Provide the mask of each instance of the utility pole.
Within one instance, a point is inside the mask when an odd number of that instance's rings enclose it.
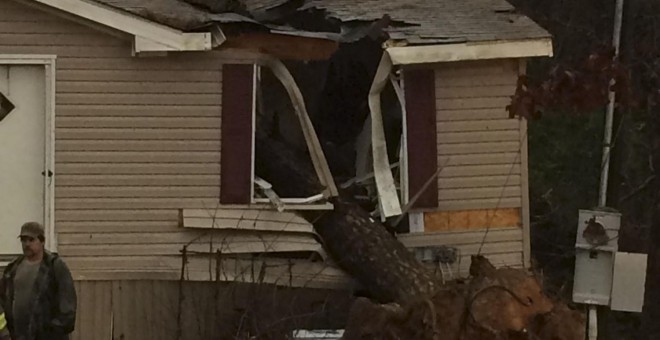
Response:
[[[604,132],[600,182],[599,193],[599,208],[605,208],[607,205],[607,195],[611,147],[613,124],[613,119],[616,100],[616,96],[615,92],[610,90],[608,97],[608,102],[605,119],[605,128]],[[619,57],[620,41],[622,24],[624,0],[616,0],[614,17],[613,32],[613,36],[612,40],[615,51],[615,58]],[[589,305],[588,330],[588,334],[589,340],[597,340],[598,336],[598,322],[597,307],[594,305]],[[615,81],[613,79],[610,85]]]

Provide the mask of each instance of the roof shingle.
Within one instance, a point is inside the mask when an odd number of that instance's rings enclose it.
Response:
[[[345,23],[366,22],[373,22],[388,14],[393,24],[385,29],[391,39],[404,40],[413,45],[458,42],[535,39],[550,37],[550,34],[524,15],[516,13],[514,7],[504,0],[306,0],[297,10],[302,16],[304,11],[313,10],[323,11],[326,17],[335,19]],[[150,20],[185,31],[197,29],[216,22],[223,23],[241,21],[249,22],[250,18],[229,13],[213,13],[203,8],[191,5],[184,0],[93,0],[109,6],[132,13]],[[264,12],[287,3],[291,0],[240,0],[249,13]]]
[[[328,16],[343,21],[372,21],[381,18],[385,15],[389,15],[393,21],[408,24],[391,26],[385,30],[394,38],[400,37],[412,44],[441,42],[446,41],[469,41],[514,40],[550,37],[549,33],[544,30],[526,16],[516,13],[514,7],[504,0],[397,0],[390,1],[374,0],[311,0],[306,2],[303,8],[313,8],[325,10]]]

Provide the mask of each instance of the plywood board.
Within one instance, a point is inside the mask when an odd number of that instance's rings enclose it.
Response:
[[[425,231],[431,232],[434,231],[446,231],[472,229],[517,227],[521,226],[521,211],[517,208],[506,208],[502,209],[488,209],[470,210],[448,211],[430,212],[424,213],[424,220]]]
[[[431,246],[436,245],[447,245],[470,244],[485,242],[518,242],[522,241],[522,232],[520,228],[498,228],[489,230],[484,229],[476,230],[454,231],[401,234],[396,236],[405,246],[410,248]]]

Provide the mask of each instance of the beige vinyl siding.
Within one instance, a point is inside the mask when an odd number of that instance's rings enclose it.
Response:
[[[107,29],[82,24],[15,2],[6,0],[0,2],[0,54],[56,55],[55,182],[55,222],[59,253],[69,261],[75,276],[80,277],[79,273],[100,275],[89,270],[106,267],[102,264],[119,256],[131,256],[125,260],[133,272],[142,274],[131,278],[148,278],[161,275],[149,265],[155,255],[174,259],[169,271],[175,274],[179,269],[175,264],[183,246],[189,242],[205,242],[200,236],[208,231],[180,228],[179,223],[179,208],[215,208],[218,203],[220,188],[220,174],[222,63],[233,61],[213,53],[171,53],[166,57],[132,57],[131,52],[131,39],[117,32],[109,35]],[[259,248],[258,241],[249,239],[254,248]],[[198,243],[190,248],[199,250],[205,247]],[[122,270],[121,265],[112,270]],[[93,261],[78,261],[83,258]]]
[[[312,236],[316,235],[312,224],[293,212],[281,212],[265,210],[232,210],[226,209],[215,211],[209,211],[197,209],[183,209],[182,214],[182,227],[189,228],[220,229],[253,231],[260,232],[264,231],[282,233],[280,234],[293,233],[304,233]]]
[[[315,262],[304,259],[289,259],[263,258],[248,256],[238,256],[231,254],[221,254],[219,264],[217,254],[210,258],[204,255],[196,254],[191,252],[188,256],[185,268],[185,281],[216,281],[216,268],[219,268],[220,281],[234,281],[248,283],[265,283],[296,287],[347,290],[355,288],[355,282],[335,264],[330,261],[323,262],[319,261]],[[98,258],[89,256],[81,257],[68,257],[67,262],[73,270],[74,280],[145,280],[145,272],[150,273],[147,279],[162,280],[180,280],[182,263],[182,259],[170,256],[145,255],[133,262],[134,256],[105,256],[100,262]]]
[[[244,285],[224,284],[213,282],[195,282],[115,280],[111,281],[79,281],[75,283],[78,296],[78,310],[75,330],[71,336],[71,340],[183,340],[234,339],[240,326],[242,330],[250,329],[271,330],[273,326],[317,328],[327,325],[327,319],[344,320],[350,305],[349,293],[315,289],[280,289],[270,286],[249,287]],[[318,306],[332,306],[319,311]]]
[[[438,177],[439,203],[438,209],[443,211],[456,210],[507,208],[517,208],[522,206],[521,149],[521,123],[516,119],[509,119],[505,107],[510,103],[510,96],[514,94],[518,73],[518,60],[493,60],[439,64],[435,68],[437,123],[438,165],[444,167]]]
[[[452,231],[425,233],[414,233],[398,235],[398,239],[409,248],[413,248],[433,246],[449,246],[458,249],[458,261],[454,265],[454,270],[461,276],[466,278],[469,274],[469,269],[471,262],[470,256],[478,253],[487,257],[495,266],[500,267],[506,266],[511,267],[522,267],[523,261],[523,229],[518,227],[501,228],[486,230],[486,229],[463,231]]]
[[[71,340],[154,339],[177,339],[177,319],[179,307],[179,282],[155,281],[76,281],[76,290],[78,294],[78,312],[76,316],[76,329],[71,336]],[[202,322],[205,318],[194,312],[197,310],[212,311],[209,301],[213,301],[213,289],[200,290],[198,286],[186,282],[184,294],[188,299],[184,302],[186,307],[182,314],[184,325],[181,339],[202,339],[208,337],[207,332],[211,332],[211,326]]]
[[[133,281],[76,281],[76,288],[78,299],[78,310],[75,330],[71,336],[71,340],[154,339],[177,339],[177,319],[179,307],[178,302],[179,288],[177,282]],[[210,325],[203,325],[196,321],[203,319],[192,313],[195,309],[189,307],[196,304],[198,308],[208,310],[208,303],[199,306],[199,302],[205,302],[210,300],[200,299],[200,301],[186,301],[186,310],[182,315],[185,319],[185,328],[181,339],[200,339],[207,334],[199,334],[201,325],[205,328]],[[201,296],[209,298],[213,297],[211,289],[201,290],[187,282],[185,292],[190,299],[192,293],[197,292]],[[204,329],[205,333],[211,329]]]
[[[71,340],[84,340],[88,339],[111,340],[113,327],[112,320],[113,309],[112,304],[112,281],[76,281],[75,285],[77,296],[77,309],[75,329],[71,336]]]
[[[442,212],[457,214],[456,218],[472,212],[519,209],[522,226],[528,226],[528,217],[521,214],[524,207],[528,205],[526,193],[527,166],[525,121],[510,119],[505,109],[515,91],[520,65],[517,59],[445,63],[435,65],[436,106],[437,114],[436,118],[438,165],[443,168],[438,177],[439,204],[436,212],[425,212],[428,216]],[[454,269],[462,276],[467,276],[470,263],[470,255],[484,254],[494,265],[520,267],[528,264],[528,228],[512,224],[493,226],[486,222],[477,229],[467,228],[401,235],[400,240],[410,248],[443,245],[457,248],[460,255]],[[427,230],[441,230],[440,225],[429,225]],[[427,223],[436,223],[433,219],[427,218]]]
[[[177,321],[179,306],[179,282],[155,281],[76,281],[76,288],[78,295],[78,310],[75,330],[71,336],[71,340],[154,339],[177,339]],[[185,298],[182,315],[182,339],[206,339],[218,331],[209,323],[211,315],[205,312],[213,312],[212,303],[217,298],[210,284],[203,286],[187,283],[183,286]]]

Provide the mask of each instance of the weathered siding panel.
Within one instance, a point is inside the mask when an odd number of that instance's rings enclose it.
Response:
[[[217,200],[212,198],[207,198],[203,199],[199,198],[85,198],[63,198],[58,200],[57,206],[61,209],[196,209],[200,207],[215,207],[217,204]],[[177,225],[179,221],[172,221]],[[59,230],[63,230],[61,226]]]
[[[75,286],[78,298],[76,320],[76,328],[74,332],[71,336],[72,340],[85,340],[89,339],[102,340],[112,340],[112,298],[111,291],[112,283],[109,281],[76,281]]]
[[[513,227],[511,228],[500,228],[487,230],[483,229],[478,230],[403,234],[398,236],[399,240],[405,245],[410,248],[414,248],[443,245],[453,247],[458,250],[458,259],[454,266],[454,270],[465,278],[469,273],[469,267],[471,263],[470,256],[478,254],[484,255],[497,267],[507,266],[512,267],[522,267],[523,261],[523,230],[519,227]]]
[[[325,289],[348,290],[355,288],[355,282],[334,264],[327,262],[312,262],[305,259],[298,260],[254,257],[250,256],[221,255],[221,260],[217,262],[217,255],[212,258],[197,255],[191,251],[187,259],[185,270],[185,279],[192,281],[216,281],[216,267],[219,275],[219,281],[225,282],[236,281],[246,283],[266,283],[292,287],[319,288]],[[87,256],[67,256],[67,261],[72,271],[74,280],[180,280],[182,265],[182,259],[169,256],[145,255],[136,261],[134,257],[120,256],[105,256],[98,258]]]
[[[178,339],[177,317],[179,313],[179,288],[177,282],[135,281],[116,281],[76,281],[76,289],[79,296],[76,329],[72,335],[72,340],[99,340]],[[214,291],[208,283],[203,289],[190,283],[186,283],[184,293],[185,299],[182,310],[182,339],[211,339],[219,326],[210,323],[215,316],[206,312],[213,311]]]
[[[178,288],[176,282],[132,281],[113,281],[112,286],[113,306],[113,330],[115,339],[177,339],[178,294]]]
[[[78,281],[75,286],[79,296],[76,329],[72,335],[72,340],[198,340],[233,339],[242,333],[258,334],[265,338],[271,338],[266,332],[280,332],[292,328],[338,328],[343,324],[351,302],[350,293],[315,289],[292,289],[261,285],[226,284],[213,282],[198,282],[113,280],[109,281]],[[272,338],[283,338],[281,332]]]
[[[228,229],[254,231],[267,231],[285,233],[293,232],[302,233],[315,234],[312,224],[293,212],[282,212],[252,209],[253,210],[230,210],[208,211],[196,209],[183,209],[182,214],[182,224],[184,228]]]
[[[518,60],[485,61],[442,64],[435,67],[436,86],[438,164],[445,167],[438,178],[439,202],[439,210],[453,210],[513,208],[522,206],[521,167],[521,146],[520,121],[509,118],[505,108],[514,92],[518,73]]]
[[[403,243],[410,247],[419,247],[445,245],[457,248],[460,254],[454,269],[462,275],[467,275],[471,255],[480,254],[487,256],[495,266],[509,266],[520,267],[527,263],[528,241],[526,225],[528,216],[521,209],[527,205],[526,184],[526,136],[524,130],[524,122],[509,118],[505,108],[514,92],[519,70],[519,60],[490,60],[439,64],[435,66],[435,92],[438,165],[443,168],[438,177],[438,208],[424,213],[425,232],[400,236]]]

